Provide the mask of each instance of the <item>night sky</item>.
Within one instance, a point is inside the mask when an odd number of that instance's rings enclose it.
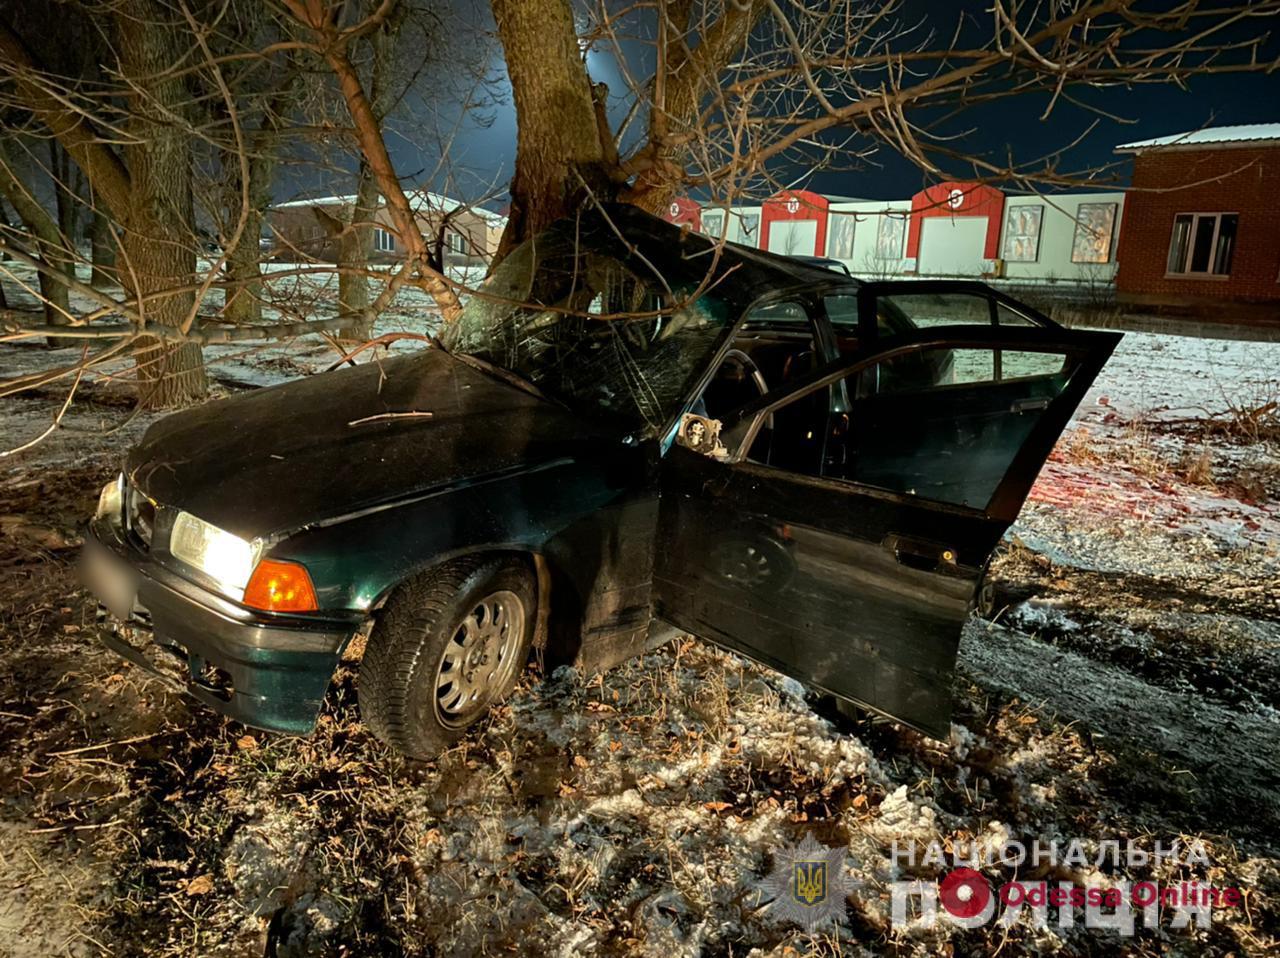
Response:
[[[1010,151],[1022,163],[1059,149],[1079,137],[1096,118],[1100,122],[1087,139],[1062,157],[1060,169],[1077,173],[1110,164],[1098,182],[1099,188],[1127,182],[1128,163],[1112,151],[1120,143],[1191,130],[1204,125],[1280,122],[1280,73],[1206,76],[1189,81],[1189,90],[1165,84],[1076,90],[1076,96],[1130,122],[1101,118],[1082,108],[1061,101],[1047,121],[1040,118],[1048,99],[1043,93],[974,107],[950,121],[950,132],[968,132],[967,149],[1002,161]],[[500,48],[494,43],[488,66],[498,98],[474,117],[462,117],[448,152],[452,181],[446,187],[453,193],[474,198],[509,180],[515,151],[515,118],[506,87]],[[855,171],[821,172],[801,183],[824,193],[877,199],[906,198],[930,180],[916,166],[886,147]],[[935,47],[946,46],[960,15],[967,17],[964,38],[991,34],[986,0],[941,3],[936,0],[909,0],[904,18],[936,31]],[[420,137],[410,136],[392,146],[401,171],[431,170],[438,161],[439,149],[432,150]],[[607,82],[616,99],[611,111],[618,120],[627,109],[626,89],[615,62],[607,55],[591,55],[588,64],[594,80]],[[1223,35],[1234,41],[1271,30],[1273,34],[1262,50],[1263,58],[1280,58],[1280,22],[1257,18]],[[475,25],[492,28],[483,5],[470,0],[458,0],[459,14]],[[634,74],[646,74],[651,48],[639,43],[625,51]],[[425,97],[422,103],[444,129],[458,118]],[[782,180],[803,180],[807,169],[798,166],[776,170]],[[959,179],[972,178],[972,171],[957,163],[949,171]],[[1167,44],[1157,37],[1145,45]]]

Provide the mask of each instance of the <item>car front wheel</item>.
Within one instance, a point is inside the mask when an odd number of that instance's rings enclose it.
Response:
[[[465,557],[442,565],[401,585],[389,599],[369,639],[359,674],[359,704],[364,722],[378,738],[407,757],[430,758],[444,750],[508,694],[526,663],[535,623],[537,591],[530,570],[517,558]]]

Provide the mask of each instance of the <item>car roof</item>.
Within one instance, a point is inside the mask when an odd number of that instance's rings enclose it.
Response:
[[[782,294],[816,286],[851,288],[861,285],[859,281],[821,266],[794,258],[729,242],[723,243],[669,222],[628,204],[607,204],[583,213],[574,225],[578,231],[590,230],[593,239],[613,248],[616,255],[641,259],[650,263],[664,275],[681,280],[706,281],[708,269],[719,293],[747,303],[771,294]]]

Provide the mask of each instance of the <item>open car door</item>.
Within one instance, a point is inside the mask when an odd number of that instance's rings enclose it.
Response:
[[[724,424],[724,447],[718,454],[694,451],[706,447],[707,423],[687,415],[662,467],[654,595],[657,616],[695,635],[942,739],[949,734],[954,669],[959,636],[993,549],[1018,512],[1057,438],[1120,338],[1118,334],[997,323],[993,304],[991,324],[924,326],[866,338],[867,347],[753,403]],[[771,451],[792,446],[772,439],[772,424],[798,421],[777,412],[822,390],[829,398],[823,420],[811,423],[825,438],[818,475],[795,471]]]

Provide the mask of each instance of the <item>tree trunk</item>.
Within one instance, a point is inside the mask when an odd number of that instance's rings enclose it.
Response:
[[[167,5],[150,0],[120,0],[117,16],[120,61],[125,77],[134,77],[141,92],[131,96],[129,129],[137,141],[126,147],[131,186],[129,215],[125,221],[120,274],[128,293],[140,298],[167,291],[139,305],[146,323],[181,328],[190,320],[195,304],[191,287],[196,268],[193,221],[190,142],[180,123],[172,121],[186,112],[187,95],[181,79],[172,75],[173,65],[181,62],[186,53]],[[136,359],[140,399],[146,407],[159,408],[205,399],[207,385],[200,346],[192,343],[172,344],[148,338]]]
[[[225,271],[229,285],[226,291],[223,318],[230,323],[248,325],[260,323],[262,318],[262,282],[259,241],[263,219],[262,210],[254,208],[248,211],[240,241],[227,255]]]
[[[260,240],[265,213],[271,202],[271,186],[276,167],[281,118],[288,111],[298,79],[297,69],[289,73],[262,105],[263,119],[249,140],[247,161],[249,209],[239,243],[229,254],[226,268],[227,276],[233,285],[228,289],[224,317],[238,324],[254,324],[262,321],[262,285]],[[224,155],[224,167],[227,171],[227,229],[232,231],[239,220],[245,200],[240,181],[243,174],[239,156],[231,151]]]
[[[94,210],[91,225],[92,268],[90,284],[96,288],[118,285],[118,280],[115,272],[116,258],[115,241],[111,233],[108,217],[100,210]]]
[[[83,176],[71,162],[67,153],[56,140],[49,140],[50,168],[55,177],[54,190],[58,229],[61,235],[62,245],[71,255],[64,258],[60,264],[69,277],[75,278],[75,265],[77,257],[77,238],[81,201],[78,194]]]
[[[492,8],[504,51],[515,104],[518,129],[515,174],[510,188],[511,204],[509,220],[497,253],[500,260],[514,245],[573,211],[586,197],[588,190],[600,200],[612,200],[620,180],[617,169],[609,169],[612,141],[604,142],[590,79],[579,47],[570,0],[492,0]]]
[[[28,188],[16,175],[10,152],[0,142],[0,191],[12,206],[34,241],[35,253],[42,263],[65,274],[65,264],[69,258],[57,225],[47,210],[35,200]],[[70,308],[68,287],[55,276],[43,270],[38,273],[40,297],[46,325],[70,325]],[[64,338],[50,337],[49,344],[53,346],[70,345],[70,341]]]
[[[352,318],[351,324],[342,326],[339,337],[365,341],[371,333],[370,323],[360,316],[370,307],[368,277],[345,271],[353,269],[364,269],[368,264],[372,241],[372,229],[370,224],[378,208],[379,194],[376,180],[367,163],[361,161],[357,182],[357,188],[350,218],[340,238],[339,266],[345,269],[339,273],[339,315]]]

